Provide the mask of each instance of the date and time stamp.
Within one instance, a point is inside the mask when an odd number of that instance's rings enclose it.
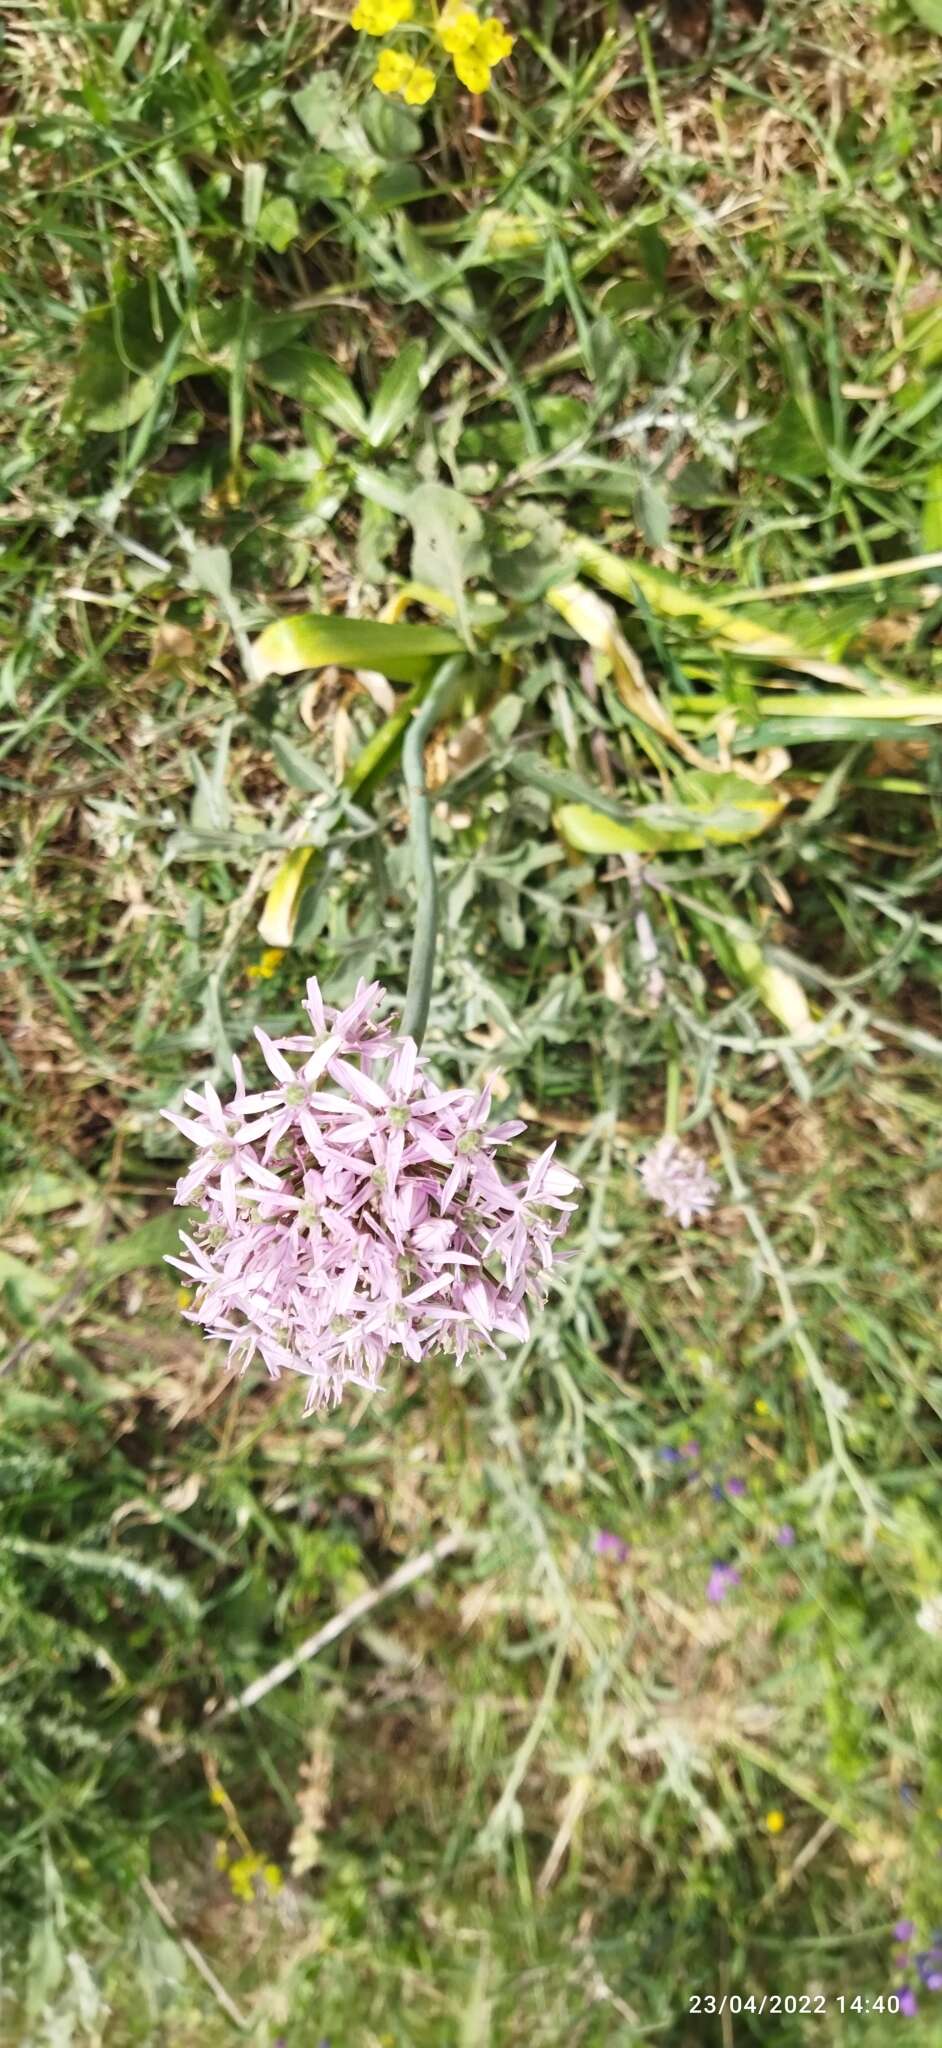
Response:
[[[687,2015],[766,2015],[773,2016],[845,2014],[850,2015],[884,2014],[905,2016],[907,2011],[905,1996],[895,1993],[873,1995],[808,1993],[791,1994],[767,1992],[717,1993],[689,1994],[686,2006]]]

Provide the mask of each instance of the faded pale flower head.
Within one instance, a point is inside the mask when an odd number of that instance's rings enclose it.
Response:
[[[707,1216],[715,1205],[719,1192],[718,1185],[702,1160],[689,1148],[670,1135],[664,1135],[640,1164],[639,1174],[646,1193],[686,1228],[696,1218]]]
[[[942,1636],[942,1595],[936,1594],[924,1599],[917,1611],[916,1618],[917,1626],[927,1634],[938,1637]]]
[[[518,1121],[488,1127],[490,1092],[436,1087],[412,1039],[397,1037],[374,1015],[384,994],[379,984],[361,985],[345,1010],[326,1007],[312,978],[305,1003],[312,1030],[276,1040],[256,1032],[273,1084],[249,1094],[237,1061],[235,1094],[224,1104],[210,1083],[183,1096],[193,1115],[162,1112],[197,1147],[197,1157],[175,1187],[178,1204],[199,1203],[204,1213],[192,1237],[180,1232],[188,1256],[170,1261],[197,1287],[186,1317],[228,1344],[230,1369],[244,1372],[257,1354],[272,1378],[294,1371],[309,1381],[305,1411],[340,1399],[346,1384],[375,1389],[390,1351],[418,1362],[435,1353],[452,1353],[458,1364],[505,1336],[519,1342],[529,1336],[528,1305],[544,1303],[557,1240],[567,1229],[579,1181],[553,1160],[553,1144],[516,1179],[503,1179],[493,1154],[526,1128]]]

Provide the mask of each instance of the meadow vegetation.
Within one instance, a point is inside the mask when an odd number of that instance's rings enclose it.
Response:
[[[1,2039],[12,2044],[288,2048],[733,2048],[939,2039],[942,1834],[939,1254],[941,1240],[942,316],[939,1],[682,0],[644,10],[592,0],[505,7],[516,41],[478,97],[446,66],[422,104],[372,88],[377,49],[338,3],[11,6],[2,31],[0,786],[5,824],[0,1295],[6,1337],[0,1446]],[[179,1310],[170,1192],[186,1150],[161,1114],[199,1074],[224,1082],[255,1029],[294,1030],[307,974],[339,1001],[370,976],[402,994],[414,919],[399,748],[438,659],[467,656],[427,756],[443,920],[426,1048],[443,1080],[482,1081],[585,1181],[569,1262],[531,1339],[467,1373],[391,1369],[383,1394],[304,1421],[297,1386],[229,1381]],[[646,1197],[637,1166],[665,1129],[680,1131],[720,1184],[716,1209],[685,1230]],[[351,1602],[433,1548],[427,1567],[251,1705],[228,1706]],[[907,1985],[912,2016],[872,2005]]]

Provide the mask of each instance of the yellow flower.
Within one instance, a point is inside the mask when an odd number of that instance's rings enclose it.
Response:
[[[454,70],[461,83],[472,93],[483,93],[488,89],[491,79],[491,70],[489,64],[474,51],[454,55],[453,60]]]
[[[215,1866],[217,1870],[222,1871],[227,1870],[229,1863],[229,1850],[227,1844],[223,1841],[217,1842],[215,1853]]]
[[[437,28],[438,37],[445,50],[453,56],[468,52],[474,48],[478,37],[480,24],[473,10],[461,4],[461,0],[447,0]]]
[[[426,103],[435,92],[435,75],[429,67],[416,63],[413,67],[411,74],[403,89],[403,97],[408,104],[419,105]]]
[[[768,1402],[761,1398],[756,1398],[754,1405],[755,1414],[762,1416],[767,1416],[771,1413]]]
[[[264,951],[259,960],[247,969],[247,977],[254,980],[261,979],[267,979],[272,977],[284,956],[284,949],[278,948],[269,948]]]
[[[516,40],[496,17],[488,17],[480,25],[474,49],[489,65],[494,66],[511,53]]]
[[[770,1834],[777,1835],[782,1832],[785,1826],[785,1818],[781,1810],[773,1809],[768,1812],[765,1817],[765,1827]]]
[[[263,1868],[261,1875],[266,1887],[273,1893],[279,1891],[283,1882],[282,1872],[275,1863],[266,1863]]]
[[[403,53],[384,48],[379,55],[373,83],[379,91],[388,95],[400,92],[409,104],[422,105],[430,99],[435,89],[435,77],[431,69],[418,63]]]
[[[413,0],[360,0],[351,18],[353,27],[360,32],[379,37],[384,35],[397,26],[411,19],[413,11]]]
[[[373,76],[373,83],[380,92],[388,95],[402,91],[416,67],[412,58],[400,52],[385,48],[379,54],[376,70]]]
[[[484,92],[490,83],[490,69],[505,58],[513,48],[515,40],[497,17],[491,16],[481,21],[472,9],[462,4],[462,0],[447,0],[437,27],[438,38],[453,60],[455,72],[461,82],[474,92]]]
[[[244,1901],[250,1901],[254,1895],[253,1881],[261,1866],[261,1858],[253,1852],[244,1855],[231,1864],[228,1875],[231,1889],[234,1896]]]
[[[193,1294],[193,1290],[186,1287],[180,1287],[177,1292],[177,1306],[181,1311],[187,1308],[190,1304]]]

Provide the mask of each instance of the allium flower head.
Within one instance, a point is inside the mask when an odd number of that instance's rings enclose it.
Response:
[[[718,1185],[701,1159],[673,1136],[664,1135],[641,1163],[639,1173],[646,1193],[686,1228],[696,1218],[708,1215],[715,1204],[719,1191]]]
[[[188,1256],[170,1261],[197,1287],[186,1317],[228,1344],[230,1369],[244,1372],[257,1354],[273,1378],[294,1371],[308,1380],[307,1409],[339,1400],[346,1384],[375,1389],[390,1351],[418,1362],[437,1352],[451,1352],[458,1364],[504,1336],[520,1342],[529,1335],[527,1303],[544,1303],[557,1240],[567,1229],[579,1181],[553,1159],[553,1144],[516,1179],[503,1179],[493,1154],[526,1128],[518,1121],[488,1127],[490,1092],[436,1087],[412,1039],[396,1037],[375,1015],[384,991],[361,983],[346,1009],[328,1009],[313,978],[305,1001],[311,1032],[275,1039],[256,1031],[273,1085],[250,1094],[237,1061],[235,1094],[224,1104],[210,1084],[183,1097],[194,1116],[163,1112],[197,1148],[197,1157],[175,1187],[178,1204],[198,1203],[205,1212],[192,1237],[180,1232]]]

